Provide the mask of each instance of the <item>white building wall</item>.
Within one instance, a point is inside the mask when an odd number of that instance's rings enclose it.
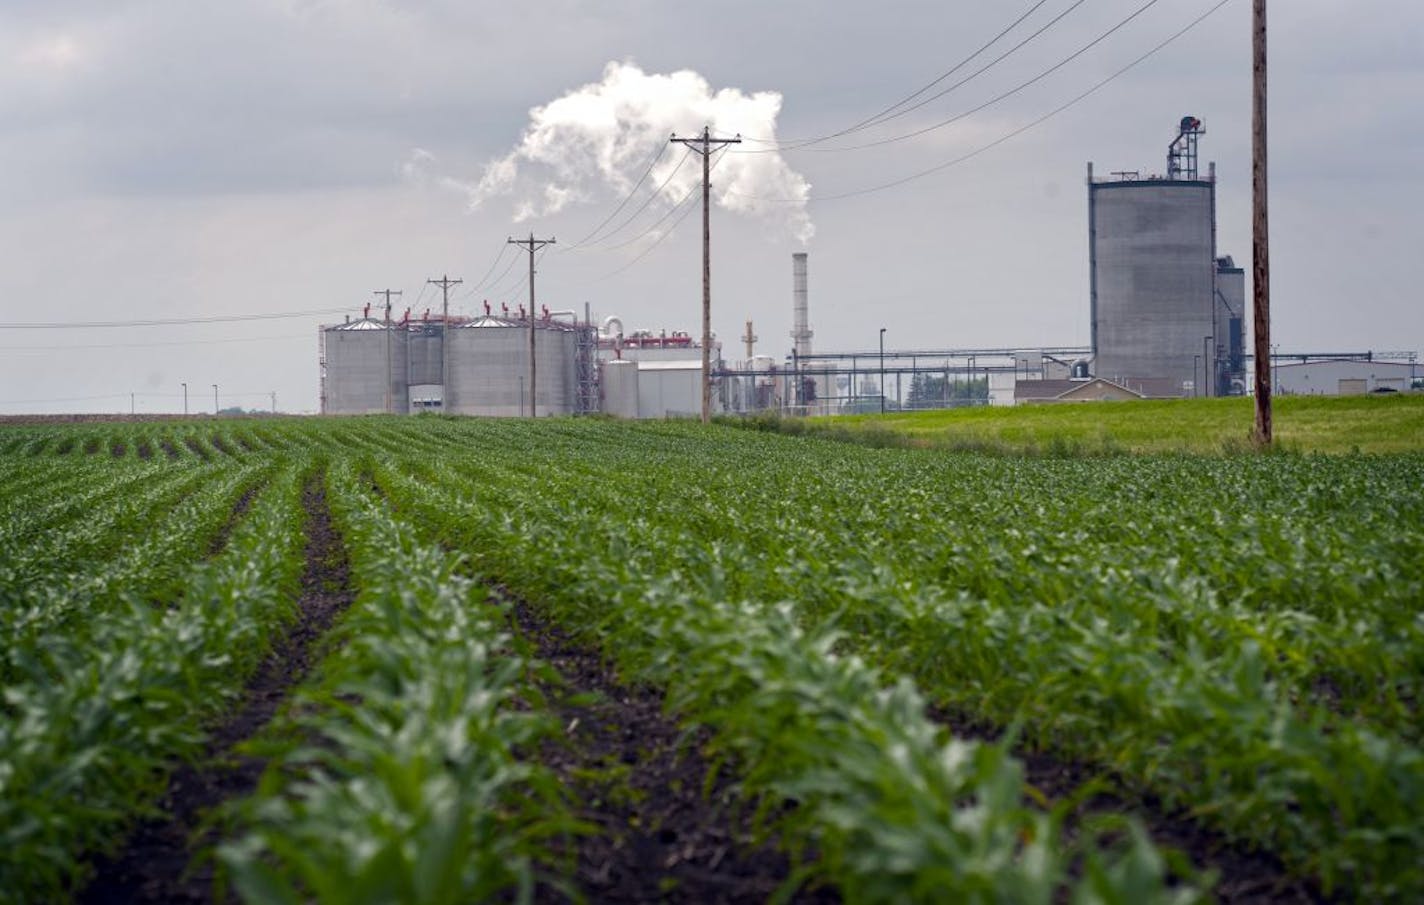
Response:
[[[1300,363],[1278,364],[1273,367],[1273,383],[1277,393],[1288,395],[1338,395],[1373,391],[1381,387],[1402,391],[1410,388],[1412,376],[1424,376],[1424,368],[1415,363],[1344,360],[1331,360]]]

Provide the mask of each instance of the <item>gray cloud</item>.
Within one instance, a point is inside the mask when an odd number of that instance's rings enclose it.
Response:
[[[782,136],[819,135],[865,118],[936,76],[1018,13],[999,4],[913,0],[888,4],[733,0],[712,6],[644,0],[598,3],[562,0],[531,7],[484,3],[308,0],[92,2],[12,0],[0,8],[0,288],[12,319],[134,312],[360,306],[373,288],[404,288],[414,304],[426,277],[444,272],[477,279],[510,231],[531,226],[574,239],[602,219],[621,196],[614,186],[589,186],[556,213],[516,227],[508,205],[469,212],[463,199],[401,172],[413,147],[437,160],[429,175],[476,182],[484,165],[517,145],[532,110],[598,78],[609,60],[635,59],[648,73],[692,69],[714,86],[780,93]],[[1109,169],[1159,167],[1174,122],[1188,112],[1207,121],[1204,155],[1219,162],[1221,251],[1249,258],[1249,4],[1237,0],[1176,45],[1064,115],[969,162],[894,190],[833,202],[815,198],[888,182],[971,152],[1070,98],[1204,10],[1208,0],[1165,1],[1091,53],[1002,105],[916,140],[856,153],[788,152],[786,163],[813,183],[812,311],[819,345],[868,346],[881,325],[889,340],[944,345],[1086,342],[1087,314],[1085,160]],[[1424,347],[1423,267],[1414,251],[1424,132],[1416,113],[1424,76],[1424,7],[1400,0],[1342,6],[1330,0],[1299,0],[1273,7],[1273,202],[1277,337],[1293,346]],[[238,330],[168,331],[155,339],[204,341],[196,350],[87,349],[71,356],[25,346],[132,344],[135,334],[0,335],[0,374],[10,399],[64,397],[153,379],[247,387],[310,408],[316,399],[314,324],[301,324],[269,348]],[[628,250],[555,253],[541,266],[540,289],[566,308],[587,301],[634,324],[684,329],[695,322],[700,276],[696,231],[685,227],[632,268]],[[714,223],[714,325],[731,337],[751,315],[770,355],[789,347],[789,240],[748,219],[719,216]],[[977,105],[1053,64],[1136,8],[1135,0],[1089,3],[985,77],[874,135],[920,127]]]

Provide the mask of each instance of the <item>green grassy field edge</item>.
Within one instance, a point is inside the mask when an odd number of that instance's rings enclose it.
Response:
[[[884,446],[902,445],[1021,454],[1207,453],[1218,454],[1250,451],[1255,402],[1247,397],[1148,401],[1067,403],[802,418],[753,417],[747,424],[784,432],[826,436]],[[1424,451],[1424,393],[1348,397],[1282,397],[1274,400],[1273,417],[1276,444],[1282,451],[1330,453],[1392,453]]]

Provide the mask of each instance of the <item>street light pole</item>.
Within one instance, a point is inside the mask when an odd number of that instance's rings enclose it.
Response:
[[[879,354],[880,376],[880,412],[883,416],[885,412],[885,377],[884,354],[884,337],[887,329],[882,326],[879,330]]]
[[[1203,373],[1204,395],[1209,397],[1214,395],[1214,382],[1216,374],[1215,363],[1215,357],[1211,352],[1211,343],[1215,337],[1207,335],[1204,339],[1203,354]]]
[[[219,414],[218,391],[218,385],[213,383],[212,387],[214,394],[214,410],[215,416]]]
[[[186,417],[189,413],[188,400],[188,386],[186,382],[181,383],[183,394],[183,413]]]

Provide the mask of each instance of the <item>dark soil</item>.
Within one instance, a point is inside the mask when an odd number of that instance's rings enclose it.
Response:
[[[56,448],[56,453],[60,455],[66,455],[73,451],[76,442],[73,437],[69,437],[62,440]]]
[[[177,459],[180,454],[179,450],[174,445],[171,440],[165,438],[159,441],[159,446],[165,454],[170,460]]]
[[[233,451],[225,442],[221,436],[217,435],[213,435],[210,440],[211,445],[222,454],[230,457],[234,455]]]
[[[236,441],[241,448],[248,453],[258,451],[249,437],[242,435],[236,435]]]
[[[127,452],[127,445],[121,441],[115,441],[111,447],[111,453],[114,458],[121,458],[125,456]]]
[[[1333,901],[1306,881],[1290,875],[1279,859],[1267,852],[1254,851],[1201,824],[1186,813],[1166,809],[1160,801],[1147,797],[1132,799],[1107,791],[1096,794],[1079,806],[1069,824],[1094,815],[1129,814],[1139,819],[1157,845],[1182,851],[1197,866],[1216,870],[1220,876],[1212,894],[1226,905],[1314,905]],[[1050,800],[1063,800],[1103,773],[1087,765],[1055,757],[1050,754],[1016,749],[1013,755],[1024,765],[1025,781]],[[948,728],[958,738],[992,742],[1002,737],[1000,731],[982,722],[932,707],[927,715]]]
[[[91,438],[86,440],[83,451],[86,455],[90,455],[98,453],[100,446],[99,440],[96,438]]]
[[[194,854],[217,842],[214,830],[203,826],[204,817],[226,802],[254,792],[265,764],[236,752],[237,746],[256,735],[270,720],[293,687],[307,676],[316,644],[353,598],[347,557],[327,507],[319,479],[307,487],[303,495],[308,517],[308,534],[298,620],[249,682],[241,704],[220,724],[212,729],[205,754],[193,765],[180,766],[170,778],[168,788],[159,805],[169,818],[145,822],[136,828],[121,851],[97,865],[94,879],[78,900],[85,903],[202,903],[214,901],[216,891],[211,861],[193,861]]]
[[[200,458],[205,462],[210,461],[211,457],[210,453],[205,449],[194,439],[190,437],[184,439],[184,444],[192,453]]]
[[[551,710],[566,729],[564,744],[547,744],[537,755],[575,792],[577,817],[597,828],[596,834],[577,839],[575,886],[590,902],[648,903],[655,902],[723,903],[766,902],[790,874],[788,860],[770,844],[752,845],[748,818],[733,807],[727,781],[719,781],[707,796],[702,793],[709,766],[673,720],[663,713],[661,696],[652,690],[624,686],[596,653],[576,643],[523,602],[501,594],[512,604],[515,622],[537,657],[562,675],[566,687],[545,689]],[[839,902],[831,890],[801,890],[792,902]],[[541,884],[536,893],[536,902],[568,902],[560,891]],[[570,700],[580,696],[593,696],[593,702]]]
[[[142,460],[150,460],[153,456],[153,450],[151,445],[146,441],[141,441],[136,448],[137,456]]]
[[[258,483],[248,487],[235,504],[229,517],[210,542],[208,552],[209,556],[215,556],[225,548],[233,530],[242,517],[248,510],[262,485]]]

